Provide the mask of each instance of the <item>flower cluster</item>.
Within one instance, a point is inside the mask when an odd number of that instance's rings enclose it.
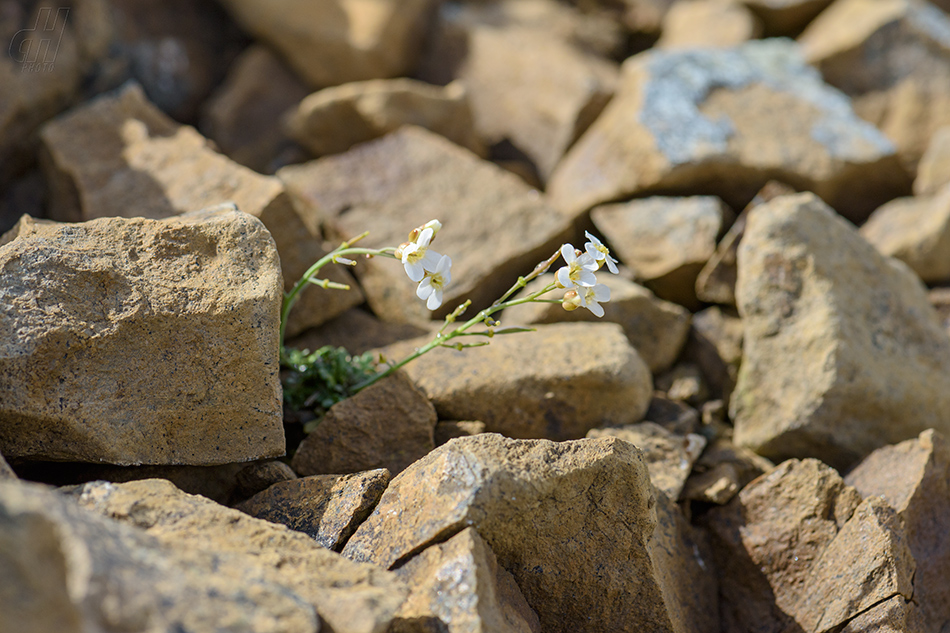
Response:
[[[410,280],[419,283],[416,293],[419,298],[426,301],[426,305],[429,310],[434,310],[441,306],[445,287],[451,282],[450,270],[452,263],[449,256],[440,254],[428,247],[441,228],[441,224],[437,219],[429,222],[411,231],[408,240],[395,249],[394,254],[401,261]]]
[[[609,301],[611,292],[606,285],[597,283],[595,273],[601,266],[606,265],[611,273],[615,274],[619,272],[616,265],[617,261],[611,256],[608,248],[589,232],[584,232],[589,241],[585,245],[585,252],[578,251],[570,244],[563,244],[559,253],[567,265],[559,269],[556,274],[556,287],[567,289],[562,301],[562,307],[569,312],[581,307],[585,307],[598,317],[604,316],[604,308],[598,304]]]

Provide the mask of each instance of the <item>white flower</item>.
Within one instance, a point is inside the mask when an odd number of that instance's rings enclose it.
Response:
[[[427,248],[434,234],[432,227],[421,231],[416,241],[406,244],[402,249],[401,260],[410,279],[415,282],[423,281],[426,271],[432,271],[439,264],[441,255]]]
[[[429,310],[434,310],[441,306],[443,298],[443,292],[445,287],[450,283],[451,279],[450,271],[452,263],[450,257],[446,255],[442,255],[433,270],[427,271],[425,275],[422,279],[417,289],[416,293],[419,298],[426,301],[426,305]]]
[[[559,269],[556,274],[557,283],[564,288],[570,288],[576,286],[595,286],[596,278],[593,273],[599,268],[593,257],[587,253],[577,256],[574,247],[570,244],[564,244],[561,248],[561,255],[568,265]]]
[[[598,304],[601,302],[607,302],[610,298],[610,289],[605,285],[601,284],[597,284],[591,287],[577,288],[577,292],[581,305],[589,309],[592,313],[598,317],[604,317],[604,309]]]
[[[585,234],[589,241],[585,245],[586,252],[599,262],[604,261],[611,273],[618,274],[618,269],[616,265],[617,260],[612,257],[608,248],[597,238],[585,230]]]

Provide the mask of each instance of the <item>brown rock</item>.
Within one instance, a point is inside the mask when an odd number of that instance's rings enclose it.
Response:
[[[628,443],[614,438],[556,443],[545,441],[509,440],[493,433],[450,441],[394,479],[375,510],[348,543],[343,554],[355,560],[369,560],[386,567],[397,567],[418,552],[469,526],[475,528],[496,554],[499,564],[513,575],[529,604],[538,613],[543,631],[679,631],[680,613],[693,615],[696,622],[705,622],[706,614],[694,613],[664,581],[675,572],[668,568],[674,562],[661,556],[652,559],[650,542],[658,525],[656,498],[638,450]],[[697,566],[692,553],[685,562],[672,554],[676,564]]]
[[[923,633],[929,629],[923,627],[919,614],[919,610],[913,601],[908,601],[901,595],[895,595],[851,619],[839,632],[844,633]]]
[[[950,125],[939,128],[935,131],[918,165],[917,176],[914,181],[913,190],[916,196],[925,196],[935,194],[950,182]]]
[[[287,125],[292,136],[316,156],[346,152],[354,145],[381,137],[405,125],[418,125],[482,156],[486,151],[475,134],[466,88],[460,82],[441,87],[406,78],[354,82],[321,90],[304,98],[288,116]]]
[[[635,277],[661,298],[694,309],[700,305],[695,292],[697,275],[715,251],[718,238],[733,218],[732,211],[712,195],[686,198],[651,197],[619,204],[604,205],[591,210],[591,218],[598,229],[607,239],[619,259],[631,269]]]
[[[296,479],[297,475],[288,464],[278,460],[265,460],[251,463],[239,470],[235,477],[235,489],[233,495],[234,501],[244,501],[275,484],[285,481]],[[184,492],[191,492],[179,485]]]
[[[421,458],[434,448],[433,432],[437,420],[436,411],[427,398],[402,371],[393,375],[332,406],[318,425],[301,443],[290,464],[299,475],[356,473],[360,471],[383,468],[394,474],[399,473],[413,462]]]
[[[92,482],[75,493],[81,506],[143,530],[164,547],[187,559],[209,557],[217,563],[216,574],[231,579],[251,576],[293,592],[316,610],[327,629],[340,633],[383,633],[407,594],[406,588],[394,575],[371,565],[356,564],[321,546],[305,535],[216,504],[205,499],[180,492],[169,483],[161,480],[147,480],[117,485]]]
[[[662,33],[656,44],[658,48],[667,49],[704,48],[710,47],[729,48],[759,37],[763,28],[756,15],[740,2],[733,0],[689,0],[674,3],[662,19]]]
[[[5,341],[0,366],[0,449],[9,457],[136,464],[218,464],[281,455],[284,450],[277,354],[280,298],[280,269],[274,242],[260,221],[229,206],[162,220],[106,218],[73,225],[24,218],[0,245],[0,269],[5,271],[0,287],[0,340]]]
[[[734,208],[742,208],[768,180],[778,179],[796,188],[813,190],[844,215],[858,222],[883,202],[910,190],[910,182],[896,158],[893,143],[869,124],[857,118],[844,95],[822,83],[817,73],[806,65],[792,42],[775,39],[750,42],[733,50],[657,51],[631,57],[624,64],[618,93],[597,120],[567,153],[549,181],[548,193],[552,204],[574,215],[600,203],[658,192],[711,193],[721,197]]]
[[[671,400],[685,402],[695,407],[699,407],[709,399],[709,390],[699,366],[692,363],[682,362],[656,377],[654,383],[655,388]]]
[[[693,315],[692,328],[682,357],[698,366],[713,396],[728,400],[735,386],[742,357],[743,326],[742,321],[734,310],[712,306]]]
[[[627,424],[639,421],[647,410],[652,389],[650,372],[616,324],[564,323],[537,326],[536,332],[493,337],[489,346],[460,350],[438,348],[406,365],[404,370],[434,404],[441,419],[482,420],[487,431],[518,438],[576,439],[595,426]],[[382,351],[387,358],[401,359],[426,342],[422,338],[390,346]]]
[[[944,329],[950,333],[950,288],[944,287],[931,289],[928,293],[928,300],[934,308]]]
[[[538,193],[514,175],[484,161],[435,134],[417,127],[406,127],[383,138],[362,145],[342,154],[282,169],[279,174],[313,223],[328,217],[343,239],[352,238],[371,228],[373,233],[363,241],[369,247],[395,246],[405,241],[410,230],[435,218],[441,220],[443,226],[432,248],[452,258],[452,283],[446,290],[442,307],[434,313],[438,317],[445,315],[464,298],[472,299],[474,310],[486,307],[512,285],[519,274],[527,274],[537,263],[553,254],[569,232],[569,220],[542,201]],[[408,321],[429,320],[430,314],[415,296],[416,285],[410,281],[399,263],[378,258],[362,263],[355,269],[375,315],[385,320]]]
[[[843,470],[878,447],[907,439],[930,427],[950,431],[950,343],[918,279],[901,263],[881,256],[858,233],[812,194],[780,197],[751,211],[739,254],[737,297],[744,327],[743,356],[737,385],[730,402],[736,442],[776,461],[789,457],[814,456]]]
[[[376,505],[389,482],[390,474],[384,469],[348,475],[329,475],[306,477],[275,483],[264,491],[239,504],[234,508],[251,516],[271,522],[285,525],[291,529],[306,534],[328,549],[339,551],[359,525]]]
[[[610,302],[603,304],[604,316],[599,318],[588,310],[565,311],[559,304],[530,303],[506,309],[503,315],[505,325],[565,322],[593,322],[602,321],[620,324],[630,342],[652,372],[659,372],[670,367],[679,355],[689,331],[690,316],[688,311],[678,305],[658,298],[649,290],[620,276],[608,274],[604,268],[597,281],[610,289]],[[554,273],[539,276],[521,291],[522,296],[539,291],[554,280]]]
[[[758,16],[765,27],[765,31],[768,36],[797,36],[807,24],[832,3],[832,0],[742,0],[742,2]]]
[[[62,221],[75,222],[109,216],[162,218],[231,201],[241,210],[260,219],[273,235],[280,256],[285,288],[289,290],[311,264],[325,254],[318,240],[306,230],[279,180],[254,173],[212,150],[207,140],[190,127],[178,125],[147,102],[140,88],[133,84],[117,92],[104,95],[45,125],[41,133],[46,155],[45,170],[51,188],[50,217]],[[363,301],[358,290],[331,292],[315,287],[304,290],[287,326],[290,335],[320,323]],[[338,283],[353,284],[352,277],[339,267],[326,267],[322,273]]]
[[[315,3],[304,0],[263,1],[259,0],[225,0],[221,2],[238,23],[254,36],[272,47],[282,55],[300,76],[316,88],[356,81],[405,75],[411,70],[419,54],[427,28],[437,3],[432,0],[385,0],[366,3],[359,0],[337,0]]]
[[[434,433],[435,442],[436,446],[440,446],[455,438],[472,436],[486,432],[485,424],[480,421],[439,421],[436,425]]]
[[[512,575],[498,565],[497,560],[491,549],[473,528],[466,528],[442,544],[433,544],[411,559],[395,572],[412,588],[408,598],[397,613],[391,632],[396,633],[415,629],[410,625],[421,620],[435,619],[450,633],[479,633],[483,631],[496,631],[500,633],[540,633],[541,629],[537,615],[527,603]]]
[[[722,505],[727,503],[742,489],[760,475],[773,469],[774,465],[768,460],[755,454],[750,450],[735,446],[730,440],[723,438],[710,443],[693,466],[693,470],[684,485],[680,498]]]
[[[289,341],[288,348],[316,350],[327,345],[346,348],[351,354],[361,354],[372,349],[389,345],[400,341],[419,337],[427,333],[427,329],[411,324],[382,321],[364,309],[353,308],[315,328],[310,329]]]
[[[659,425],[672,433],[680,435],[687,435],[698,431],[700,420],[698,411],[682,401],[673,400],[660,392],[654,392],[648,409],[645,415],[645,420]]]
[[[18,479],[16,474],[3,457],[0,453],[0,481],[5,480],[14,480]]]

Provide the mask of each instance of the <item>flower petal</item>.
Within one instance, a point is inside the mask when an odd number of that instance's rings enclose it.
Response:
[[[433,232],[432,228],[425,228],[420,234],[416,242],[420,248],[427,248],[433,236]]]
[[[426,305],[429,310],[434,310],[441,306],[442,300],[442,291],[439,289],[435,289],[428,297]]]
[[[406,272],[411,281],[416,282],[422,281],[425,276],[425,271],[421,261],[411,262],[406,261],[404,265]]]
[[[562,257],[566,263],[570,264],[576,260],[576,256],[574,247],[570,243],[566,243],[561,246],[560,252]]]
[[[606,263],[609,270],[612,274],[618,274],[619,271],[616,265],[616,260],[609,256],[610,255],[605,255]]]
[[[427,248],[425,255],[420,261],[420,262],[424,269],[430,272],[435,272],[439,263],[440,259],[443,256],[437,252]]]
[[[561,287],[566,288],[570,288],[574,286],[574,285],[570,278],[570,273],[569,268],[565,266],[559,269],[556,273],[556,278],[557,282]]]
[[[603,284],[598,284],[594,286],[592,291],[593,293],[594,300],[600,302],[606,302],[610,300],[610,288]]]
[[[419,299],[425,300],[433,293],[434,289],[431,284],[430,277],[425,277],[420,283],[416,290],[416,294]]]
[[[596,317],[603,317],[605,313],[603,308],[595,302],[591,302],[586,306]]]
[[[580,286],[584,286],[591,287],[596,285],[596,278],[592,271],[582,269],[577,276],[576,285]]]

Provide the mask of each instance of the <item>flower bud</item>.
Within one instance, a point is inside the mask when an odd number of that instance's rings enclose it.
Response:
[[[563,309],[570,312],[575,310],[581,306],[581,298],[575,289],[571,289],[566,292],[563,298],[562,303]]]

